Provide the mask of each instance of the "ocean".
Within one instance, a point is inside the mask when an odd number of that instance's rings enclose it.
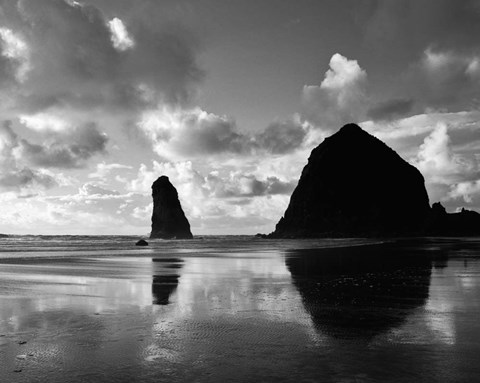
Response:
[[[138,236],[10,236],[0,239],[0,382],[372,382],[472,382],[480,379],[480,238],[468,238],[273,240],[242,236],[206,236],[184,241],[151,240],[149,247],[135,247]]]

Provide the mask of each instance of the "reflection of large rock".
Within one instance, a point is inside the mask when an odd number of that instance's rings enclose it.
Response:
[[[180,239],[190,239],[193,237],[190,229],[190,225],[183,211],[179,200],[177,191],[166,176],[161,176],[152,185],[153,208],[152,221],[152,229],[150,238],[158,238],[169,239],[173,238]]]
[[[275,231],[271,236],[279,238],[287,237],[365,236],[411,235],[420,233],[430,209],[428,197],[424,184],[424,179],[420,172],[382,142],[354,124],[347,124],[313,150],[296,188],[291,197],[290,203],[283,217],[278,223]]]
[[[177,272],[182,268],[183,260],[176,258],[152,258],[154,268],[152,278],[152,296],[153,304],[160,305],[168,305],[170,302],[170,298],[178,286],[180,276]]]
[[[302,298],[306,311],[310,314],[315,327],[324,334],[340,338],[371,337],[401,325],[413,310],[425,304],[429,294],[429,290],[432,261],[429,254],[420,251],[409,245],[404,246],[396,243],[352,247],[294,251],[287,253],[285,261],[294,283]]]

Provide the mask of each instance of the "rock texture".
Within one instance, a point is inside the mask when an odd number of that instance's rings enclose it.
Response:
[[[193,238],[192,234],[190,230],[190,225],[182,209],[178,196],[177,190],[170,182],[167,176],[161,176],[152,185],[153,208],[152,221],[152,229],[150,238],[174,239],[189,239]]]
[[[270,236],[276,238],[303,237],[405,236],[421,234],[425,231],[425,223],[430,213],[429,201],[422,174],[381,141],[354,124],[347,124],[313,150],[307,164],[303,170],[298,184],[291,197],[290,203],[285,213],[276,226],[276,230]]]

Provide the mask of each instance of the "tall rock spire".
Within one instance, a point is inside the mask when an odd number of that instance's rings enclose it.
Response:
[[[152,221],[152,229],[150,238],[177,239],[189,239],[193,238],[192,234],[190,230],[190,225],[182,209],[176,188],[171,184],[167,176],[160,176],[152,185],[153,208]]]

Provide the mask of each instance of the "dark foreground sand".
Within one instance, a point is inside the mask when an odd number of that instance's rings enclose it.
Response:
[[[41,251],[41,244],[18,253],[14,244],[0,259],[0,382],[129,382],[187,381],[210,382],[276,381],[369,382],[402,381],[474,382],[480,379],[480,242],[473,240],[431,240],[318,250],[326,241],[266,241],[246,239],[206,240],[181,244],[158,241],[146,249],[121,249],[107,243],[68,249],[68,243]]]

